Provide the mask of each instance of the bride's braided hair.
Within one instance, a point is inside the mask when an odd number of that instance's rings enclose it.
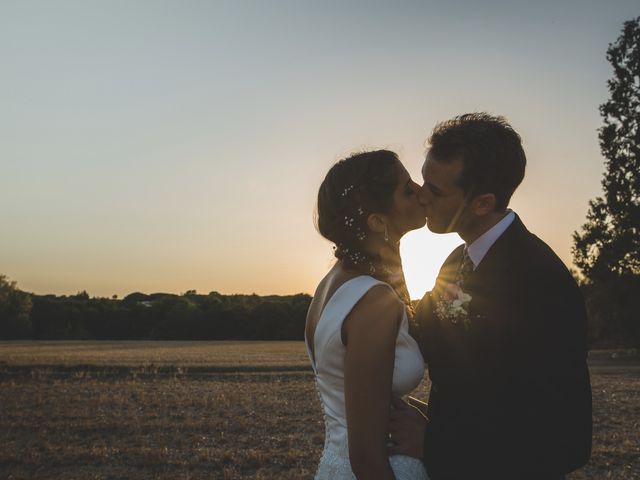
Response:
[[[370,213],[387,213],[393,209],[393,196],[399,180],[399,159],[395,153],[387,150],[379,150],[355,154],[338,162],[330,169],[320,187],[318,194],[316,218],[316,226],[322,236],[334,243],[334,255],[347,268],[373,277],[391,285],[406,306],[408,315],[412,316],[413,310],[401,266],[399,251],[393,246],[395,260],[382,260],[379,256],[367,252],[364,247],[366,238],[374,233],[368,227],[367,218]]]

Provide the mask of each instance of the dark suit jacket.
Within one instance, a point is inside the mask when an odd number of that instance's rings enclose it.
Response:
[[[469,306],[470,327],[439,318],[435,311],[435,301],[446,283],[452,283],[462,258],[463,246],[458,247],[447,259],[441,269],[434,290],[424,297],[417,308],[418,342],[425,358],[432,383],[428,409],[429,422],[425,436],[425,463],[432,480],[449,479],[540,479],[559,477],[584,465],[590,457],[592,428],[591,389],[587,363],[585,303],[576,282],[562,262],[546,244],[526,229],[518,216],[494,244],[476,269],[466,280],[464,291],[472,296]]]

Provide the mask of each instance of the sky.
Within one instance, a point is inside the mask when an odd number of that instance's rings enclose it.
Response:
[[[85,290],[92,296],[123,296],[132,292],[199,292],[276,294],[311,293],[333,262],[331,244],[317,233],[312,222],[318,186],[333,163],[356,151],[385,148],[396,151],[414,179],[419,183],[426,139],[436,123],[465,112],[485,111],[506,116],[521,136],[528,160],[525,180],[512,199],[511,209],[571,267],[571,234],[584,223],[589,200],[600,194],[604,166],[596,132],[603,123],[597,107],[608,98],[606,81],[613,74],[605,56],[608,44],[616,40],[624,22],[640,14],[637,1],[379,1],[234,0],[230,1],[1,1],[0,6],[0,200],[0,271],[25,291],[63,295]],[[440,264],[461,241],[455,234],[437,236],[424,229],[407,234],[400,245],[409,290],[415,299],[432,287]]]

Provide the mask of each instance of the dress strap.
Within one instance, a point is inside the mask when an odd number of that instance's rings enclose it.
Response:
[[[318,321],[314,335],[314,352],[318,352],[317,346],[325,346],[331,341],[332,337],[341,331],[344,320],[350,313],[363,296],[372,288],[377,285],[385,285],[391,289],[390,285],[382,281],[376,279],[368,275],[362,275],[353,278],[343,283],[326,303]]]

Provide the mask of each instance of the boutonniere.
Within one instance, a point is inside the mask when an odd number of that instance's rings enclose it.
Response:
[[[467,331],[470,325],[469,306],[472,298],[469,294],[463,291],[461,287],[455,284],[446,284],[443,290],[436,302],[436,313],[441,319],[450,321],[454,324],[461,322]]]

